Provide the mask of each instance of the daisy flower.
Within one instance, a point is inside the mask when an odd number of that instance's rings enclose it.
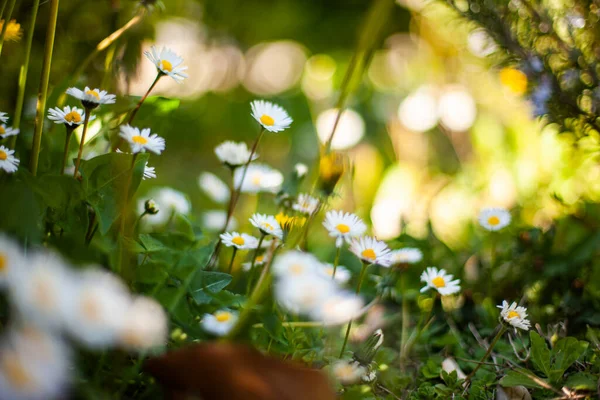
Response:
[[[307,194],[302,193],[298,195],[296,202],[292,205],[292,209],[299,212],[304,214],[311,215],[316,211],[320,203],[319,199],[313,197]]]
[[[216,146],[214,152],[221,163],[231,168],[235,168],[247,164],[250,158],[251,152],[248,148],[246,143],[241,142],[226,141]],[[258,158],[258,154],[253,154],[252,161]]]
[[[48,118],[53,121],[57,124],[64,124],[70,127],[76,127],[84,123],[85,117],[85,110],[75,107],[65,106],[62,110],[58,107],[48,109]],[[97,116],[90,116],[90,121],[94,120]]]
[[[305,274],[299,277],[279,279],[275,286],[275,297],[282,307],[292,313],[309,315],[314,312],[322,304],[329,298],[336,293],[337,289],[336,285],[331,280],[316,274]]]
[[[217,232],[222,230],[226,222],[227,218],[227,212],[223,210],[209,210],[202,214],[202,227],[208,231]],[[227,226],[225,229],[228,230],[232,230],[237,229],[238,223],[235,217],[231,217]]]
[[[271,132],[279,132],[289,128],[293,120],[283,108],[270,102],[262,100],[256,100],[251,102],[252,116],[263,128]]]
[[[391,252],[385,243],[374,238],[365,236],[357,239],[354,239],[350,245],[350,251],[354,253],[361,260],[366,263],[373,264],[377,264],[386,267],[390,265],[390,260]]]
[[[301,163],[297,163],[294,167],[294,171],[296,175],[297,179],[301,179],[306,176],[306,175],[308,172],[308,168],[305,164]]]
[[[153,179],[157,177],[155,170],[155,167],[150,167],[148,166],[148,162],[146,162],[144,168],[143,175],[142,179],[144,180],[149,179]]]
[[[144,223],[151,225],[163,225],[176,213],[186,215],[190,213],[191,209],[191,204],[186,195],[178,191],[168,187],[153,189],[146,198],[152,198],[161,211],[154,215],[146,215],[143,219]],[[138,204],[138,211],[141,215],[145,210],[145,201],[141,198]]]
[[[257,249],[258,244],[258,239],[250,235],[243,233],[233,232],[231,233],[227,232],[220,235],[221,241],[228,247],[234,247],[239,250]]]
[[[77,88],[73,87],[67,89],[66,93],[80,100],[82,104],[85,109],[92,109],[96,108],[100,105],[105,104],[114,104],[116,101],[116,96],[112,94],[108,94],[106,91],[98,89],[90,89],[87,85],[83,91]]]
[[[294,250],[290,250],[274,259],[274,262],[272,266],[272,273],[276,276],[282,278],[295,278],[315,273],[321,266],[317,258],[312,254]]]
[[[497,231],[509,225],[511,221],[511,216],[508,210],[501,208],[485,208],[481,210],[479,217],[479,222],[482,227],[489,231]]]
[[[324,325],[328,326],[345,324],[351,320],[357,318],[362,312],[364,306],[364,302],[361,297],[349,292],[341,292],[333,295],[326,299],[311,312],[311,317],[316,320],[322,321]]]
[[[336,283],[340,284],[344,284],[348,282],[351,278],[351,274],[349,270],[343,266],[338,265],[335,269],[335,278],[333,274],[334,270],[334,265],[329,263],[325,263],[327,264],[322,264],[320,268],[318,268],[318,272],[324,276],[328,278],[333,278]]]
[[[203,172],[198,179],[198,184],[201,190],[212,200],[217,203],[222,204],[226,203],[230,198],[230,190],[228,186],[220,179],[215,175],[209,172]]]
[[[8,127],[4,124],[3,124],[1,125],[0,126],[0,138],[4,138],[12,136],[14,136],[20,133],[20,130],[12,127]]]
[[[227,309],[223,309],[211,314],[205,314],[201,322],[202,327],[204,330],[217,336],[223,336],[230,332],[233,327],[237,321],[238,317],[237,313],[231,311]]]
[[[250,222],[252,225],[260,230],[262,234],[267,235],[271,235],[279,239],[283,239],[283,232],[281,227],[279,223],[275,217],[256,213],[250,218]]]
[[[367,368],[361,365],[358,361],[350,360],[337,360],[333,365],[331,370],[335,378],[343,385],[350,385],[358,383],[368,372]]]
[[[159,73],[163,75],[167,75],[172,78],[175,82],[180,83],[186,78],[188,78],[187,74],[183,72],[189,68],[186,66],[181,66],[183,59],[168,48],[164,46],[159,52],[155,46],[152,46],[150,50],[144,52],[145,56],[155,65]]]
[[[367,228],[360,218],[353,214],[340,211],[336,211],[332,210],[327,212],[323,224],[325,228],[329,231],[329,235],[336,238],[336,247],[342,247],[344,240],[349,243],[351,239],[362,236],[365,232]]]
[[[238,168],[235,170],[233,179],[235,188],[241,187],[241,191],[245,193],[272,192],[277,192],[280,188],[283,181],[283,175],[279,171],[264,164],[251,164],[247,166],[247,171],[242,185],[241,182],[244,168]]]
[[[8,122],[8,120],[9,118],[7,113],[5,112],[0,112],[0,123],[4,124],[4,123]]]
[[[262,255],[259,255],[255,258],[254,267],[264,265],[267,260],[267,258],[266,254],[260,254]],[[250,271],[252,264],[251,262],[246,262],[242,264],[242,266],[244,271]]]
[[[528,316],[526,307],[518,306],[516,302],[514,302],[509,306],[508,302],[505,299],[502,304],[503,305],[496,306],[501,309],[501,316],[505,322],[516,328],[524,330],[529,330],[531,323],[527,318]]]
[[[420,262],[423,258],[423,254],[421,250],[417,248],[401,248],[403,249],[393,250],[391,256],[391,261],[392,265],[399,265],[414,264]]]
[[[14,157],[15,150],[11,150],[4,146],[0,144],[0,169],[1,169],[8,173],[13,173],[17,171],[20,160]]]
[[[139,128],[128,125],[124,125],[120,127],[120,136],[130,144],[132,153],[137,154],[135,153],[145,152],[146,150],[159,155],[163,151],[165,150],[165,140],[156,134],[151,134],[150,128],[141,129],[141,132]]]
[[[438,269],[435,267],[428,267],[422,274],[420,278],[421,281],[426,283],[426,286],[422,288],[420,292],[423,293],[431,288],[437,290],[442,296],[454,294],[460,291],[460,285],[459,287],[460,280],[453,280],[453,275],[449,274],[443,269]]]
[[[1,234],[0,235],[0,288],[11,283],[11,279],[15,271],[25,268],[24,264],[26,261],[21,249],[13,240]]]
[[[168,327],[168,318],[162,306],[153,299],[143,296],[139,296],[134,299],[127,310],[124,324],[119,335],[119,342],[124,347],[136,350],[145,350],[155,347],[164,345],[167,341]]]

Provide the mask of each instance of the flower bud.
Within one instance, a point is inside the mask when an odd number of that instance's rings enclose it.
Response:
[[[148,199],[144,204],[146,214],[154,215],[158,213],[159,211],[159,207],[157,203],[152,199]]]

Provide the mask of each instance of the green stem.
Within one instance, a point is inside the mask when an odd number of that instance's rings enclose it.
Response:
[[[76,161],[74,172],[74,178],[76,178],[82,157],[83,149],[85,142],[86,135],[92,110],[86,108],[85,111],[85,115],[84,119],[83,130],[79,146],[78,155]]]
[[[46,37],[41,77],[37,105],[36,120],[33,139],[33,143],[30,164],[31,173],[35,176],[37,173],[38,163],[46,108],[46,104],[50,74],[56,27],[58,16],[59,0],[51,0],[50,9],[50,13]]]
[[[236,256],[237,252],[238,249],[234,246],[232,255],[230,263],[229,262],[228,272],[231,276],[232,273],[234,261]]]
[[[5,35],[7,30],[7,28],[13,13],[16,1],[17,0],[10,0],[8,11],[6,16],[3,15],[4,22],[0,34],[0,55],[1,55],[3,47]]]
[[[64,150],[63,159],[60,171],[60,175],[63,175],[65,170],[68,158],[68,154],[70,141],[74,128],[67,125],[65,125],[66,127],[66,136]]]
[[[338,265],[341,252],[341,246],[339,247],[337,247],[336,254],[334,261],[333,268],[332,276],[332,280],[335,280],[335,276]]]
[[[356,293],[356,294],[360,294],[360,289],[368,268],[371,264],[366,264],[368,263],[363,262],[357,286]],[[353,321],[352,319],[351,319],[348,324],[343,344],[340,353],[339,358],[342,358],[343,355],[347,344]]]
[[[251,265],[248,276],[247,288],[246,289],[246,294],[249,294],[251,286],[253,279],[256,260],[256,258],[257,258],[263,242],[266,235],[261,232],[261,235],[258,242],[257,248],[255,249],[251,263]]]
[[[405,285],[406,278],[404,273],[401,274],[400,281],[402,297],[402,318],[401,337],[400,356],[400,360],[402,369],[404,369],[404,363],[406,359],[406,347],[408,336],[408,328],[410,320],[410,316],[408,302],[406,295]]]
[[[471,372],[465,379],[465,384],[467,384],[477,371],[483,364],[490,355],[493,349],[500,338],[507,330],[506,326],[502,325],[501,328],[490,344],[485,354],[476,366]]]
[[[294,321],[292,322],[283,322],[282,321],[281,326],[286,327],[299,327],[297,328],[305,327],[309,328],[316,327],[321,327],[323,326],[323,322],[317,321]],[[264,328],[264,324],[262,323],[258,323],[251,326],[254,328]]]
[[[492,294],[493,286],[493,273],[496,263],[497,254],[496,249],[496,236],[493,231],[490,236],[491,243],[490,254],[490,259],[489,272],[487,292],[488,297],[493,298]]]

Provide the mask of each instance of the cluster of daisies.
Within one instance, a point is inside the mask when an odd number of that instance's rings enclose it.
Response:
[[[12,326],[8,327],[0,340],[0,398],[7,399],[34,398],[57,398],[68,388],[72,367],[71,351],[68,342],[72,340],[85,347],[96,350],[117,347],[137,351],[143,351],[166,343],[167,331],[167,317],[162,307],[151,298],[132,295],[124,283],[116,276],[102,269],[93,267],[76,270],[56,254],[45,250],[29,251],[26,255],[17,244],[5,237],[0,237],[0,287],[7,293],[14,315]]]
[[[20,162],[21,161],[14,156],[15,151],[6,146],[3,143],[0,147],[0,169],[7,173],[11,174],[17,171]],[[8,114],[0,111],[0,141],[6,140],[6,138],[17,135],[20,131],[14,127],[10,127],[6,125],[9,119]]]

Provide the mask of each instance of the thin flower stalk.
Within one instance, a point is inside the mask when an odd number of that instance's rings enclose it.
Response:
[[[237,248],[235,247],[233,247],[232,257],[231,258],[228,269],[228,272],[231,276],[233,269],[234,262],[237,252]]]
[[[63,175],[65,170],[68,159],[69,148],[70,142],[73,132],[76,127],[77,126],[71,126],[65,125],[66,127],[66,134],[64,150],[62,163],[60,171],[60,175]]]
[[[471,379],[487,359],[490,355],[492,353],[493,349],[502,335],[506,332],[508,328],[503,324],[501,324],[501,328],[492,341],[488,347],[487,351],[476,366],[471,372],[465,379],[465,384],[469,383]]]
[[[334,260],[332,275],[332,280],[335,280],[336,271],[339,263],[339,259],[341,254],[341,246],[338,246],[336,250],[336,254]]]
[[[8,6],[7,14],[2,16],[5,22],[2,27],[2,29],[0,33],[0,55],[1,55],[3,47],[5,35],[15,7],[16,0],[9,0],[10,2]]]
[[[251,265],[248,274],[248,281],[247,285],[246,294],[249,294],[251,286],[253,279],[256,260],[257,258],[263,242],[266,236],[265,234],[261,232],[261,235],[259,239],[257,247],[254,252],[252,258]]]
[[[356,294],[359,294],[365,275],[366,277],[366,272],[369,266],[372,265],[365,262],[363,262],[356,290]],[[346,331],[345,336],[340,353],[338,358],[342,358],[347,344],[353,322],[352,318],[348,323]]]
[[[76,179],[82,156],[87,131],[92,110],[88,108],[86,108],[82,134],[79,146],[78,155],[76,160],[74,173],[73,177],[74,176]]]

